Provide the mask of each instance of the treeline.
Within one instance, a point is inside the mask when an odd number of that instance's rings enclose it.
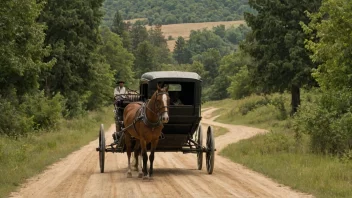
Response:
[[[244,25],[225,28],[225,25],[219,25],[210,29],[204,29],[191,32],[187,41],[182,37],[177,38],[173,53],[170,53],[167,45],[167,41],[163,34],[161,25],[150,26],[146,27],[142,21],[137,21],[134,23],[125,22],[119,11],[116,11],[113,22],[110,29],[122,38],[123,46],[131,52],[135,58],[133,66],[134,77],[137,81],[144,72],[162,70],[167,70],[190,71],[196,72],[202,76],[203,80],[203,101],[218,99],[222,99],[230,96],[226,89],[232,83],[229,78],[225,80],[222,75],[223,72],[229,72],[235,65],[239,65],[244,62],[248,62],[248,57],[244,57],[240,56],[239,62],[234,63],[233,60],[237,59],[238,52],[235,52],[242,40],[244,40],[246,35],[251,29]]]
[[[104,27],[100,27],[103,15],[102,8],[103,0],[89,0],[57,1],[53,0],[43,1],[30,0],[26,1],[1,1],[0,6],[0,83],[0,135],[16,136],[22,135],[34,130],[40,130],[54,127],[63,118],[73,118],[84,114],[88,111],[95,110],[107,104],[111,104],[112,92],[115,77],[132,78],[133,55],[123,48],[120,38],[111,34]],[[116,61],[109,59],[114,57]]]
[[[227,88],[231,86],[231,80],[229,76],[233,75],[240,69],[239,65],[247,64],[250,58],[241,55],[241,51],[237,50],[240,43],[251,29],[244,25],[236,27],[235,26],[225,29],[225,25],[219,25],[210,30],[205,29],[191,32],[190,36],[188,41],[181,37],[177,38],[173,56],[179,65],[168,68],[170,69],[194,71],[200,74],[203,79],[203,95],[202,99],[203,101],[224,99],[229,97],[232,91],[227,91]]]
[[[160,24],[148,29],[142,22],[130,23],[124,23],[121,15],[117,11],[110,27],[102,25],[103,14],[101,10],[103,1],[88,1],[78,0],[67,2],[58,2],[51,0],[41,3],[33,0],[24,2],[6,3],[1,3],[1,32],[0,79],[1,83],[0,106],[0,134],[16,137],[34,131],[55,127],[62,118],[68,119],[84,115],[88,111],[95,110],[112,103],[112,92],[116,80],[123,79],[128,87],[134,89],[138,88],[138,80],[144,72],[159,70],[168,70],[177,66],[177,60],[183,63],[192,63],[196,68],[187,69],[201,72],[213,70],[212,60],[201,60],[202,56],[207,57],[214,52],[216,61],[222,56],[228,54],[234,49],[245,32],[246,27],[241,27],[241,32],[235,28],[225,30],[223,25],[211,30],[196,31],[192,33],[187,49],[189,58],[187,59],[179,55],[185,62],[172,55],[167,46],[167,41],[162,33]],[[209,39],[213,40],[210,44],[203,45]]]
[[[251,12],[255,11],[248,6],[248,0],[220,0],[216,1],[210,0],[181,0],[177,1],[169,0],[150,0],[146,1],[136,0],[106,0],[104,4],[104,9],[106,13],[104,18],[105,24],[110,24],[114,17],[116,10],[119,10],[124,19],[147,18],[147,22],[149,25],[164,24],[191,23],[217,21],[230,21],[243,19],[243,12]]]

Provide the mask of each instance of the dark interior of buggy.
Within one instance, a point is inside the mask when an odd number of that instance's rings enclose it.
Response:
[[[170,100],[171,102],[170,105],[175,105],[172,101],[174,101],[178,97],[183,105],[194,105],[195,103],[195,86],[194,82],[175,82],[169,81],[171,82],[163,82],[159,84],[162,85],[168,85],[169,87],[168,91],[169,93]],[[148,84],[142,84],[140,90],[141,95],[144,95],[143,100],[146,100],[151,97],[151,94],[153,94],[155,90],[149,90]]]

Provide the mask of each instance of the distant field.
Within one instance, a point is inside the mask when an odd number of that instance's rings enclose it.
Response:
[[[146,21],[149,19],[145,18],[134,18],[136,19],[124,20],[124,22],[128,23],[126,22],[134,23],[139,20],[142,21]]]
[[[189,39],[189,35],[192,29],[193,30],[198,30],[203,29],[205,28],[210,29],[213,27],[223,24],[226,28],[231,26],[233,25],[238,26],[241,24],[245,24],[245,23],[244,19],[240,21],[227,21],[215,22],[195,23],[174,24],[166,25],[162,25],[162,30],[164,34],[166,39],[171,35],[174,39],[174,40],[167,41],[170,51],[173,51],[177,37],[180,36],[184,37],[187,41]],[[151,26],[147,26],[147,30],[151,28]]]
[[[179,36],[181,36],[187,40],[189,39],[189,37],[191,30],[200,30],[205,28],[210,29],[211,29],[216,26],[221,25],[225,25],[226,29],[227,28],[233,25],[238,26],[241,24],[245,24],[245,20],[241,20],[237,21],[226,21],[214,22],[194,23],[173,24],[168,25],[164,25],[162,26],[162,30],[167,40],[170,35],[175,40],[168,40],[167,43],[170,50],[171,51],[173,51],[175,44],[176,41]],[[132,23],[136,22],[138,20],[147,20],[147,18],[135,18],[137,19],[125,20],[126,23],[128,21]],[[152,27],[150,26],[146,26],[148,30]]]

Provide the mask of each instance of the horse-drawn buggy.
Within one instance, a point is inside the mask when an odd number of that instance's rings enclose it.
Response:
[[[139,177],[148,177],[147,166],[147,151],[151,151],[149,157],[150,163],[149,178],[153,173],[154,152],[175,152],[192,153],[197,154],[197,161],[198,169],[201,170],[203,162],[203,153],[206,153],[206,168],[208,173],[212,174],[214,166],[214,150],[216,152],[213,132],[213,128],[210,125],[207,129],[206,143],[203,146],[203,136],[201,124],[201,77],[196,73],[190,72],[168,71],[160,71],[156,72],[149,72],[142,75],[140,81],[139,93],[134,93],[126,94],[120,102],[115,105],[115,116],[116,132],[113,133],[114,142],[108,145],[105,142],[104,126],[101,123],[99,134],[99,147],[95,150],[99,151],[100,170],[103,174],[104,170],[105,152],[119,153],[127,152],[128,160],[128,168],[127,177],[131,177],[131,169],[130,158],[133,149],[135,155],[136,167],[140,167]]]

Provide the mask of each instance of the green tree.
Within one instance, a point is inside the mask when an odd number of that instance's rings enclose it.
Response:
[[[30,93],[38,89],[39,74],[41,70],[49,69],[52,64],[45,64],[42,60],[44,56],[48,54],[48,50],[45,47],[44,40],[45,36],[44,31],[44,26],[36,21],[44,4],[39,4],[34,0],[30,0],[26,1],[1,1],[0,4],[0,81],[0,92],[4,97],[14,91],[19,97],[26,93]],[[48,62],[52,59],[49,57]]]
[[[183,64],[190,63],[191,59],[192,56],[190,51],[186,44],[186,42],[182,36],[179,36],[175,43],[174,51],[173,52],[173,56],[176,61],[180,64]]]
[[[119,35],[119,36],[123,36],[122,35],[125,30],[124,27],[125,29],[125,23],[124,25],[123,19],[119,11],[116,11],[113,21],[113,22],[110,29],[111,29],[111,31]]]
[[[142,22],[138,21],[137,22],[133,24],[130,32],[132,44],[132,51],[135,51],[140,43],[147,40],[148,38],[148,32],[146,28],[143,24]]]
[[[213,21],[224,21],[228,19],[235,20],[243,19],[243,12],[255,12],[248,4],[248,0],[219,0],[215,1],[201,0],[184,0],[180,1],[164,0],[165,1],[155,0],[141,1],[133,0],[129,1],[123,0],[105,0],[104,3],[106,14],[104,18],[105,24],[109,24],[113,19],[116,10],[119,9],[123,18],[127,19],[140,18],[148,18],[148,24],[152,25],[159,24],[183,23]]]
[[[70,1],[66,0],[62,1],[48,0],[42,13],[39,21],[47,24],[45,44],[52,46],[52,51],[48,59],[56,58],[57,61],[51,70],[42,74],[44,80],[42,86],[46,88],[48,96],[60,92],[68,99],[67,103],[67,108],[70,116],[74,116],[82,113],[88,108],[87,104],[94,88],[91,85],[99,82],[94,82],[94,80],[102,80],[96,76],[101,71],[96,68],[101,61],[96,57],[97,49],[100,44],[99,26],[103,15],[101,8],[103,0],[74,0]]]
[[[117,11],[113,20],[113,22],[110,28],[110,30],[120,36],[122,40],[123,46],[123,47],[129,51],[131,51],[131,41],[130,34],[128,33],[130,26],[130,24],[126,24],[123,20],[123,19],[119,11]]]
[[[43,7],[44,3],[38,3],[34,0],[21,0],[19,1],[1,1],[0,4],[0,98],[0,135],[4,134],[17,137],[25,134],[35,129],[39,129],[49,127],[53,127],[61,117],[63,100],[62,96],[57,94],[51,98],[45,97],[43,92],[39,92],[40,71],[50,70],[53,63],[50,58],[46,58],[48,63],[43,63],[43,58],[48,55],[49,50],[44,43],[45,36],[44,31],[44,25],[37,22],[38,17]]]
[[[190,37],[187,43],[188,48],[192,53],[193,55],[198,54],[200,54],[206,51],[211,48],[217,49],[220,53],[223,56],[228,54],[234,49],[234,45],[225,42],[221,37],[217,35],[212,31],[204,29],[203,30],[191,31]]]
[[[230,96],[235,97],[233,98],[238,99],[237,95],[237,91],[242,91],[240,86],[247,84],[243,87],[244,91],[239,95],[244,96],[248,96],[244,93],[248,93],[249,89],[244,88],[249,86],[249,81],[244,82],[240,82],[242,78],[237,80],[237,75],[240,71],[245,72],[245,68],[248,72],[248,68],[244,66],[251,64],[251,57],[247,54],[240,50],[237,51],[222,58],[220,64],[218,71],[219,71],[219,75],[215,77],[214,83],[212,87],[213,92],[215,93],[211,99],[215,99],[217,100],[226,98]],[[233,82],[238,82],[238,88],[229,90],[228,87],[232,86]],[[244,76],[244,72],[240,77]]]
[[[307,48],[314,53],[311,57],[313,61],[320,65],[318,68],[314,70],[313,74],[321,87],[325,90],[333,89],[338,90],[344,88],[350,88],[352,84],[352,58],[351,53],[352,39],[351,35],[352,31],[351,28],[346,28],[352,24],[352,13],[351,15],[352,8],[350,2],[346,0],[341,0],[331,1],[325,0],[318,13],[313,13],[309,15],[312,21],[308,26],[302,23],[307,34],[311,36],[311,37],[307,43]]]
[[[228,93],[230,93],[230,96],[235,99],[240,99],[244,97],[248,96],[252,93],[253,89],[250,85],[251,78],[246,64],[240,68],[240,69],[235,75],[230,78],[230,85],[227,89]]]
[[[101,28],[102,39],[103,43],[99,49],[99,53],[106,59],[106,63],[110,65],[110,69],[113,71],[115,80],[120,80],[122,79],[129,83],[133,81],[134,74],[132,70],[133,66],[134,56],[124,48],[120,37],[112,32],[105,26]]]
[[[155,27],[152,27],[148,32],[148,39],[150,42],[154,47],[156,52],[155,51],[156,58],[155,60],[158,65],[165,63],[171,63],[171,60],[170,51],[167,44],[167,41],[164,36],[162,30],[162,26],[160,25],[155,25]]]
[[[283,91],[287,89],[291,90],[292,100],[292,113],[296,112],[297,108],[300,104],[300,87],[312,81],[311,74],[311,69],[316,67],[310,59],[307,51],[304,46],[304,40],[307,38],[302,29],[299,22],[309,23],[309,18],[304,14],[305,11],[314,12],[319,8],[321,0],[308,0],[300,1],[296,0],[290,1],[263,1],[249,0],[249,5],[258,11],[257,15],[246,13],[245,19],[252,31],[248,37],[247,43],[243,45],[245,50],[254,58],[254,64],[248,67],[249,71],[252,76],[254,86],[260,86],[264,92],[268,92]]]
[[[222,38],[224,38],[225,34],[225,25],[219,25],[213,28],[214,33]]]
[[[197,61],[194,61],[190,66],[188,70],[186,71],[194,72],[198,73],[201,77],[202,78],[206,79],[208,77],[209,73],[209,72],[205,70],[204,66],[201,62]]]
[[[219,50],[211,48],[196,57],[195,55],[193,61],[198,61],[202,63],[204,66],[205,72],[206,70],[208,74],[206,79],[204,79],[204,83],[205,85],[209,85],[213,84],[215,77],[218,76],[218,69],[220,65],[221,57]]]
[[[295,117],[295,125],[298,138],[301,133],[307,133],[310,137],[312,149],[325,154],[330,153],[348,156],[352,148],[351,142],[352,136],[352,92],[351,88],[352,80],[352,59],[351,55],[352,37],[351,39],[352,30],[350,27],[352,23],[352,8],[350,0],[323,0],[322,6],[317,13],[310,13],[307,15],[311,18],[311,23],[301,23],[305,31],[309,36],[306,47],[313,53],[311,57],[314,62],[320,65],[314,70],[313,75],[320,86],[318,97],[309,104],[302,105],[299,109],[299,113]]]
[[[151,71],[155,71],[158,70],[156,63],[155,57],[155,49],[153,45],[148,41],[143,41],[143,42],[139,44],[136,50],[135,55],[135,61],[134,68],[136,72],[136,77],[139,78],[143,73]]]

